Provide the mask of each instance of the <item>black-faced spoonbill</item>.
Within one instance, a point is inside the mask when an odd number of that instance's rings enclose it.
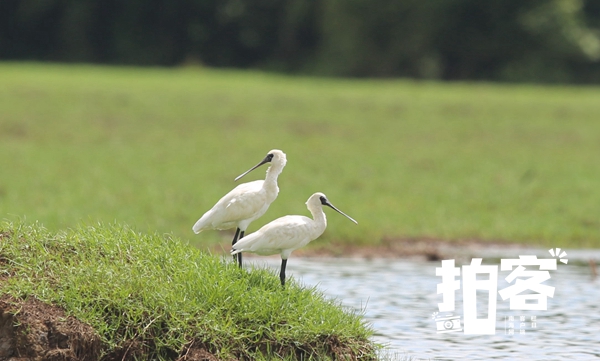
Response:
[[[232,246],[231,254],[234,255],[244,252],[249,252],[261,255],[267,255],[280,254],[282,259],[280,274],[280,280],[283,287],[285,284],[285,272],[287,261],[292,251],[304,246],[321,235],[325,230],[327,225],[326,216],[323,210],[323,205],[329,206],[355,223],[358,224],[355,220],[341,211],[331,204],[323,193],[315,193],[307,200],[306,204],[314,219],[303,216],[296,215],[290,216],[290,215],[279,218],[267,224],[255,232],[247,236]]]
[[[256,165],[236,178],[235,182],[253,170],[266,163],[272,163],[267,171],[265,180],[259,180],[241,184],[225,195],[195,223],[192,229],[197,234],[204,230],[224,230],[236,227],[236,232],[232,242],[232,246],[244,237],[244,233],[251,222],[260,217],[265,213],[270,205],[277,197],[279,190],[277,183],[278,176],[286,165],[286,155],[280,150],[275,149],[270,151],[264,159]],[[242,258],[240,253],[237,259],[240,267],[242,266]]]

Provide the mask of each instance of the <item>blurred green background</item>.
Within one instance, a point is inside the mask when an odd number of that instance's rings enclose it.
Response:
[[[223,195],[237,185],[232,179],[261,160],[270,149],[279,148],[288,154],[288,164],[279,180],[281,194],[265,215],[250,226],[249,232],[284,214],[308,214],[303,203],[315,191],[325,192],[333,203],[359,221],[359,227],[332,213],[322,242],[375,245],[397,239],[423,238],[515,241],[564,247],[600,247],[600,172],[597,159],[600,152],[600,71],[600,2],[588,0],[479,1],[473,0],[289,1],[111,0],[7,0],[0,2],[0,218],[38,220],[52,229],[99,221],[122,222],[144,230],[171,233],[196,243],[212,244],[232,238],[230,232],[205,232],[198,236],[191,233],[191,225]],[[244,182],[264,177],[265,167],[244,178]]]
[[[285,76],[249,71],[185,68],[171,69],[3,63],[0,67],[0,155],[0,208],[2,217],[38,220],[52,229],[98,220],[123,222],[148,231],[170,232],[192,242],[212,243],[231,238],[231,233],[206,232],[194,236],[191,225],[223,195],[235,186],[234,178],[261,160],[271,148],[280,148],[288,154],[288,164],[279,178],[280,195],[265,215],[250,226],[249,232],[284,214],[308,214],[304,202],[313,192],[324,191],[335,205],[359,221],[359,227],[331,211],[323,242],[376,245],[385,239],[421,237],[520,241],[559,246],[600,246],[600,197],[598,157],[600,150],[600,88],[423,82],[404,80],[351,80]],[[264,178],[265,167],[246,176],[243,181]]]

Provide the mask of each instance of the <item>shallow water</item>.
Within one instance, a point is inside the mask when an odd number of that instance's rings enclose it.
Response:
[[[441,262],[379,259],[371,260],[349,259],[310,259],[290,258],[286,273],[307,286],[316,286],[325,294],[362,313],[376,331],[374,341],[387,345],[388,356],[397,355],[399,359],[470,360],[520,359],[525,360],[588,360],[600,358],[600,280],[591,278],[590,267],[574,262],[578,256],[583,260],[590,256],[600,260],[600,251],[569,252],[569,264],[558,263],[557,270],[549,271],[551,278],[543,283],[555,288],[554,298],[548,298],[547,310],[531,311],[509,310],[510,303],[497,296],[496,335],[467,335],[462,332],[438,333],[432,314],[438,310],[437,302],[442,302],[442,295],[436,293],[437,284],[441,282],[441,277],[435,275],[435,268],[441,266]],[[251,258],[252,263],[278,269],[280,260],[271,258]],[[550,258],[546,251],[540,250],[533,253],[529,251],[506,255],[501,258],[518,258],[519,254],[536,255],[540,258]],[[510,272],[498,270],[498,290],[510,286],[504,279]],[[456,292],[456,315],[462,316],[462,289]],[[509,334],[509,316],[514,317],[514,334]],[[499,259],[485,259],[482,264],[499,265]],[[535,316],[536,328],[532,328],[531,316]],[[520,316],[526,317],[521,326]]]

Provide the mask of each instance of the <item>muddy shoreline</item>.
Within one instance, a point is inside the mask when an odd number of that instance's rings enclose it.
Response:
[[[330,258],[350,258],[373,259],[381,258],[390,259],[415,259],[429,261],[436,261],[444,259],[462,259],[486,256],[505,253],[513,253],[518,251],[527,250],[540,247],[505,241],[484,241],[475,239],[455,240],[445,240],[430,238],[404,238],[400,239],[385,239],[376,245],[359,245],[340,243],[329,243],[317,241],[304,248],[294,251],[291,257]],[[208,248],[214,254],[227,254],[231,248],[231,244],[226,241]],[[249,253],[244,253],[244,257],[262,257]]]

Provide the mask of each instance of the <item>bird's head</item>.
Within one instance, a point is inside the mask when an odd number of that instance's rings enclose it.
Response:
[[[286,154],[282,151],[278,149],[272,149],[267,155],[267,157],[271,157],[270,163],[274,164],[278,164],[284,167],[287,161]]]
[[[285,153],[277,149],[272,149],[265,157],[265,158],[256,165],[250,169],[239,176],[235,178],[235,182],[241,178],[255,169],[266,163],[271,163],[279,166],[282,168],[284,167],[287,161]]]
[[[316,192],[318,193],[315,193],[307,200],[306,205],[307,205],[309,209],[314,207],[317,206],[327,206],[333,209],[346,217],[356,224],[358,224],[358,222],[337,208],[327,199],[326,195],[320,192]]]

